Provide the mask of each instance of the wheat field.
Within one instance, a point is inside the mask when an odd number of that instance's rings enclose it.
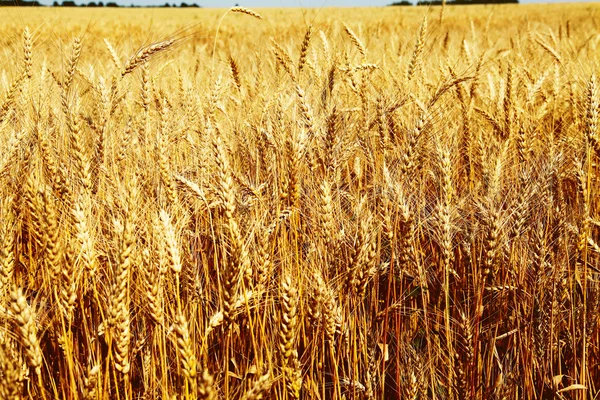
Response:
[[[600,154],[598,66],[600,59],[599,6],[594,4],[527,6],[404,7],[363,9],[243,9],[217,10],[0,8],[0,399],[594,399],[600,394]]]

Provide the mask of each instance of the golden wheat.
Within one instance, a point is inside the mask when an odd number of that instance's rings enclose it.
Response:
[[[3,46],[0,79],[0,360],[0,398],[129,399],[139,398],[220,399],[393,399],[596,398],[600,392],[600,285],[600,254],[598,94],[595,4],[454,6],[443,1],[440,8],[414,7],[371,8],[368,13],[347,9],[252,10],[236,6],[228,10],[97,9],[91,21],[90,10],[29,8],[26,24],[0,6],[0,30]],[[152,30],[142,23],[154,16]]]

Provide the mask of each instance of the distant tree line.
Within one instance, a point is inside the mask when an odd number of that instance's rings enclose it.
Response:
[[[445,5],[463,5],[486,4],[518,4],[520,0],[447,0]],[[416,4],[418,6],[442,5],[442,0],[433,0],[427,1],[423,0],[419,0]],[[389,5],[392,6],[410,6],[415,5],[409,1],[404,0],[402,1],[395,2]]]
[[[86,4],[85,3],[77,4],[75,1],[65,0],[60,3],[58,1],[54,1],[52,5],[54,7],[131,7],[129,8],[140,7],[133,4],[126,6],[121,6],[115,2],[110,2],[104,3],[101,1],[98,2],[92,1]],[[25,0],[0,0],[0,6],[44,6],[39,1],[35,0],[31,1]],[[183,2],[179,5],[166,3],[157,7],[168,7],[191,8],[197,8],[201,7],[197,3],[190,4]]]
[[[0,6],[41,6],[41,4],[37,1],[32,1],[12,0],[0,0]]]

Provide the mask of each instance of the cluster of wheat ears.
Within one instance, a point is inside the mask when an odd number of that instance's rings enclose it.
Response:
[[[117,31],[78,36],[45,28],[23,29],[2,39],[11,52],[2,64],[0,118],[0,399],[393,399],[448,399],[595,398],[600,390],[600,265],[598,81],[595,77],[600,41],[589,29],[597,24],[594,8],[565,8],[563,20],[538,14],[531,8],[420,9],[403,19],[400,10],[378,10],[378,16],[345,23],[336,10],[323,10],[324,22],[276,24],[282,14],[233,8],[209,36],[177,35],[125,54]],[[244,29],[256,35],[243,43]]]

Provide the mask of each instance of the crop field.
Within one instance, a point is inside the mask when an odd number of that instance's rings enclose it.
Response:
[[[0,399],[555,399],[595,399],[600,393],[600,80],[596,76],[600,59],[600,6],[592,4],[344,9],[130,9],[0,8]]]

